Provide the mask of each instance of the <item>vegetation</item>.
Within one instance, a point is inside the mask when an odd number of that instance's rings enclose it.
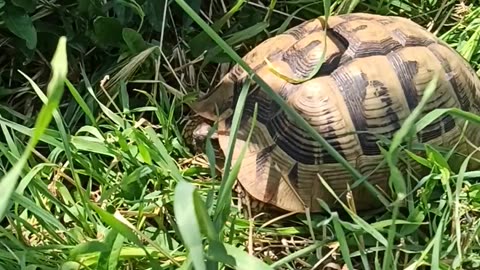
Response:
[[[75,1],[0,0],[0,191],[0,269],[343,269],[477,269],[480,265],[479,227],[480,187],[476,180],[480,172],[467,170],[468,158],[457,170],[447,164],[448,154],[426,145],[426,159],[416,157],[416,161],[428,168],[430,173],[422,179],[414,179],[413,174],[395,175],[394,183],[407,183],[408,204],[404,208],[393,207],[385,212],[359,216],[353,211],[333,212],[322,215],[292,215],[269,219],[268,215],[252,217],[236,206],[238,199],[233,190],[235,170],[220,173],[208,162],[214,160],[212,147],[208,144],[206,154],[192,155],[181,133],[188,111],[187,104],[216,84],[229,67],[256,44],[304,20],[323,15],[362,11],[379,14],[403,16],[423,25],[449,44],[468,60],[475,70],[480,70],[480,5],[474,0],[413,0],[319,1],[312,0],[270,1],[218,0],[213,1],[185,0],[155,1],[151,0]],[[467,118],[474,124],[480,124],[478,116],[454,110],[439,111],[421,118],[414,115],[394,140],[386,158],[394,171],[395,160],[407,150],[398,147],[398,142],[409,137],[411,128],[426,125],[444,112]]]

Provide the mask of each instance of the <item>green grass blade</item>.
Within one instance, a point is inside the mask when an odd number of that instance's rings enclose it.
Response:
[[[443,235],[445,221],[448,214],[449,216],[450,212],[451,211],[445,211],[439,222],[434,238],[432,239],[433,245],[431,260],[431,265],[432,269],[440,269],[441,251],[443,249],[442,245],[442,241],[444,234]]]
[[[49,99],[47,104],[43,106],[39,114],[35,125],[35,129],[33,135],[19,160],[7,174],[0,179],[0,190],[2,190],[3,194],[0,198],[0,220],[2,220],[9,205],[9,201],[17,183],[17,180],[31,153],[50,122],[54,111],[57,107],[63,94],[64,84],[68,70],[66,46],[66,37],[60,37],[56,50],[51,62],[52,68],[52,77],[47,88],[47,95]]]
[[[117,125],[123,129],[127,129],[131,126],[126,121],[116,114],[106,106],[98,99],[93,90],[93,88],[89,81],[88,77],[86,74],[84,69],[82,67],[81,71],[84,81],[85,79],[85,84],[86,88],[89,93],[94,99],[100,107],[104,114]]]
[[[0,123],[16,131],[33,138],[35,135],[36,131],[35,127],[31,128],[29,128],[11,121],[3,118],[0,115]],[[39,135],[39,141],[41,141],[56,147],[61,147],[63,150],[63,145],[59,140],[55,139],[58,138],[58,133],[54,131],[46,128],[44,133]]]
[[[180,181],[175,188],[174,203],[174,211],[177,221],[177,225],[187,248],[189,252],[189,257],[192,261],[194,268],[200,270],[206,270],[206,266],[204,260],[203,244],[199,225],[195,209],[194,197],[195,187],[186,181]]]
[[[336,238],[338,239],[341,253],[344,260],[348,267],[348,269],[354,269],[350,256],[350,252],[348,248],[348,244],[346,238],[345,233],[339,221],[339,219],[338,215],[336,212],[332,213],[332,220],[335,232]]]
[[[248,92],[250,84],[250,81],[247,81],[241,90],[233,117],[231,127],[231,134],[234,136],[230,136],[228,144],[227,151],[225,154],[224,175],[222,177],[223,180],[220,187],[217,206],[214,213],[216,226],[219,230],[222,225],[225,218],[226,217],[220,218],[220,214],[228,208],[230,204],[231,192],[233,185],[232,179],[236,179],[236,175],[230,178],[231,170],[231,164],[233,153],[233,147],[235,144],[238,129],[240,124],[240,120],[243,112],[245,102]]]
[[[41,208],[32,201],[26,198],[15,193],[12,194],[12,199],[13,199],[21,205],[28,209],[37,216],[41,219],[47,222],[51,225],[55,227],[56,230],[67,231],[67,230],[63,224],[58,220],[53,217],[49,212]]]
[[[238,173],[241,167],[241,163],[245,154],[253,132],[256,121],[258,106],[258,104],[255,104],[252,122],[251,129],[249,133],[245,144],[241,150],[240,154],[238,157],[238,159],[233,166],[229,175],[225,182],[225,188],[219,197],[219,207],[216,209],[214,217],[218,230],[223,227],[229,213],[229,208],[230,210],[229,203],[231,198],[231,194],[234,183],[237,178]],[[220,204],[220,199],[222,200],[221,203],[223,204]]]
[[[7,145],[10,150],[11,154],[16,155],[14,156],[19,157],[21,156],[20,151],[15,143],[13,138],[6,126],[4,124],[0,124],[0,126],[3,132],[3,135],[5,138]]]
[[[458,177],[456,180],[455,196],[453,202],[452,225],[456,238],[457,255],[455,257],[453,264],[454,267],[458,268],[460,267],[459,263],[463,261],[463,253],[464,251],[462,247],[462,238],[460,214],[460,193],[462,192],[464,177],[469,162],[472,156],[478,152],[474,151],[469,155],[467,157],[463,162],[458,173]]]
[[[87,104],[80,94],[74,86],[69,80],[66,80],[66,85],[70,92],[73,97],[85,114],[90,121],[92,125],[96,126],[96,121],[91,110],[89,108]]]

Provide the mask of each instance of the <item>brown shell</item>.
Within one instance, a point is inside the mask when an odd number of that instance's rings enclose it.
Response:
[[[325,62],[319,72],[311,79],[299,84],[291,84],[271,72],[265,61],[269,60],[279,73],[295,78],[306,78],[318,62],[324,49],[325,22],[321,17],[303,23],[261,43],[243,58],[254,70],[325,138],[338,152],[365,176],[378,169],[367,178],[371,183],[388,193],[388,167],[376,168],[384,158],[377,144],[379,137],[391,138],[419,102],[426,87],[437,70],[441,74],[437,89],[425,108],[425,113],[437,108],[456,108],[478,113],[480,106],[480,81],[464,59],[433,35],[418,25],[404,18],[356,13],[329,17],[328,24]],[[321,175],[336,193],[345,197],[345,190],[354,183],[352,176],[314,140],[288,117],[257,85],[253,85],[245,105],[245,109],[233,155],[233,162],[237,159],[249,133],[255,104],[258,104],[257,122],[237,179],[248,193],[258,200],[292,211],[302,211],[308,206],[313,213],[321,210],[317,197],[334,206],[335,200],[323,186],[316,174]],[[231,117],[244,81],[247,77],[242,68],[236,65],[213,91],[193,106],[194,110],[202,116],[211,120],[219,120],[219,143],[225,153],[228,145]],[[445,116],[418,133],[417,140],[447,147],[457,143],[464,123],[459,119]],[[358,187],[352,191],[357,210],[374,208],[372,195],[364,188]],[[470,124],[466,134],[476,145],[480,140],[480,133],[476,125]],[[468,151],[468,146],[464,142],[458,146],[459,150]],[[219,119],[216,112],[223,114]]]

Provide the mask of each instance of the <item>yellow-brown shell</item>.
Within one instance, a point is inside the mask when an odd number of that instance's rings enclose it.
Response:
[[[480,106],[480,81],[464,59],[433,35],[418,25],[404,18],[356,13],[329,17],[327,31],[324,20],[318,18],[305,22],[263,42],[251,51],[242,59],[279,94],[323,136],[340,154],[364,175],[369,175],[372,170],[378,169],[367,178],[369,182],[388,193],[388,168],[376,168],[384,158],[377,143],[379,137],[391,138],[419,102],[427,85],[436,72],[440,72],[439,83],[433,96],[426,105],[425,113],[437,108],[457,108],[478,113]],[[233,162],[237,159],[250,131],[254,105],[258,104],[257,122],[237,179],[248,193],[256,199],[289,211],[303,211],[306,206],[313,212],[322,210],[316,199],[320,198],[332,206],[335,201],[322,184],[317,175],[321,175],[337,194],[342,194],[354,180],[350,174],[299,126],[290,120],[286,113],[257,86],[253,85],[248,96],[233,155]],[[223,151],[227,150],[232,111],[247,74],[237,64],[213,91],[193,105],[193,109],[200,115],[211,120],[220,120],[218,139]],[[417,141],[447,147],[457,142],[463,127],[460,119],[445,116],[418,133]],[[311,79],[299,84],[290,83],[271,72],[265,61],[269,60],[277,71],[286,76],[299,79],[307,77],[316,66],[324,50],[325,32],[327,36],[325,61],[319,72]],[[373,208],[373,196],[364,188],[358,187],[352,191],[357,210]],[[480,133],[476,125],[470,124],[466,134],[475,144],[479,142]],[[467,144],[460,144],[459,149],[467,149]]]

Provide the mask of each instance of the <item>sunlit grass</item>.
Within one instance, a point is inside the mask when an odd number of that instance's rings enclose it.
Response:
[[[480,264],[478,233],[479,226],[480,186],[475,181],[480,172],[467,169],[468,158],[456,172],[445,167],[447,155],[430,148],[427,158],[420,158],[402,148],[391,148],[387,156],[393,171],[398,157],[409,155],[431,172],[421,179],[415,179],[413,174],[394,174],[393,182],[410,200],[405,208],[361,216],[351,211],[327,213],[323,215],[291,215],[274,219],[267,215],[252,217],[236,207],[238,199],[232,190],[238,164],[232,164],[227,154],[224,164],[216,164],[219,169],[232,166],[232,171],[212,171],[206,155],[191,155],[180,132],[189,106],[199,91],[205,92],[215,84],[233,63],[241,63],[240,56],[264,39],[279,33],[303,20],[322,15],[328,10],[330,15],[352,11],[365,11],[379,14],[404,16],[424,25],[456,49],[478,70],[480,57],[478,28],[480,7],[466,5],[462,8],[456,1],[280,1],[253,2],[247,1],[210,1],[205,2],[176,0],[165,4],[155,30],[147,21],[143,21],[145,43],[135,35],[140,23],[129,27],[122,35],[133,35],[121,56],[114,49],[94,48],[84,55],[69,55],[68,65],[77,76],[65,78],[54,71],[66,67],[66,60],[59,65],[52,61],[52,80],[43,80],[45,76],[32,76],[36,71],[25,69],[11,70],[11,74],[21,74],[24,86],[0,93],[9,99],[0,105],[0,169],[2,194],[0,200],[0,238],[0,269],[96,269],[224,269],[228,266],[237,269],[319,269],[325,266],[364,269],[415,269],[424,265],[437,269],[476,269]],[[456,110],[439,110],[422,118],[415,115],[398,137],[409,136],[412,128],[421,128],[445,113],[469,119],[471,124],[478,124],[479,117]],[[48,110],[46,118],[36,111],[28,99],[41,101]],[[245,95],[242,91],[232,126],[237,126]],[[52,89],[48,82],[65,84],[62,101],[60,86],[44,95],[43,90]],[[135,17],[153,11],[135,9]],[[35,122],[45,125],[50,122],[49,117],[54,119],[43,131]],[[71,52],[76,40],[69,40],[67,49]]]

